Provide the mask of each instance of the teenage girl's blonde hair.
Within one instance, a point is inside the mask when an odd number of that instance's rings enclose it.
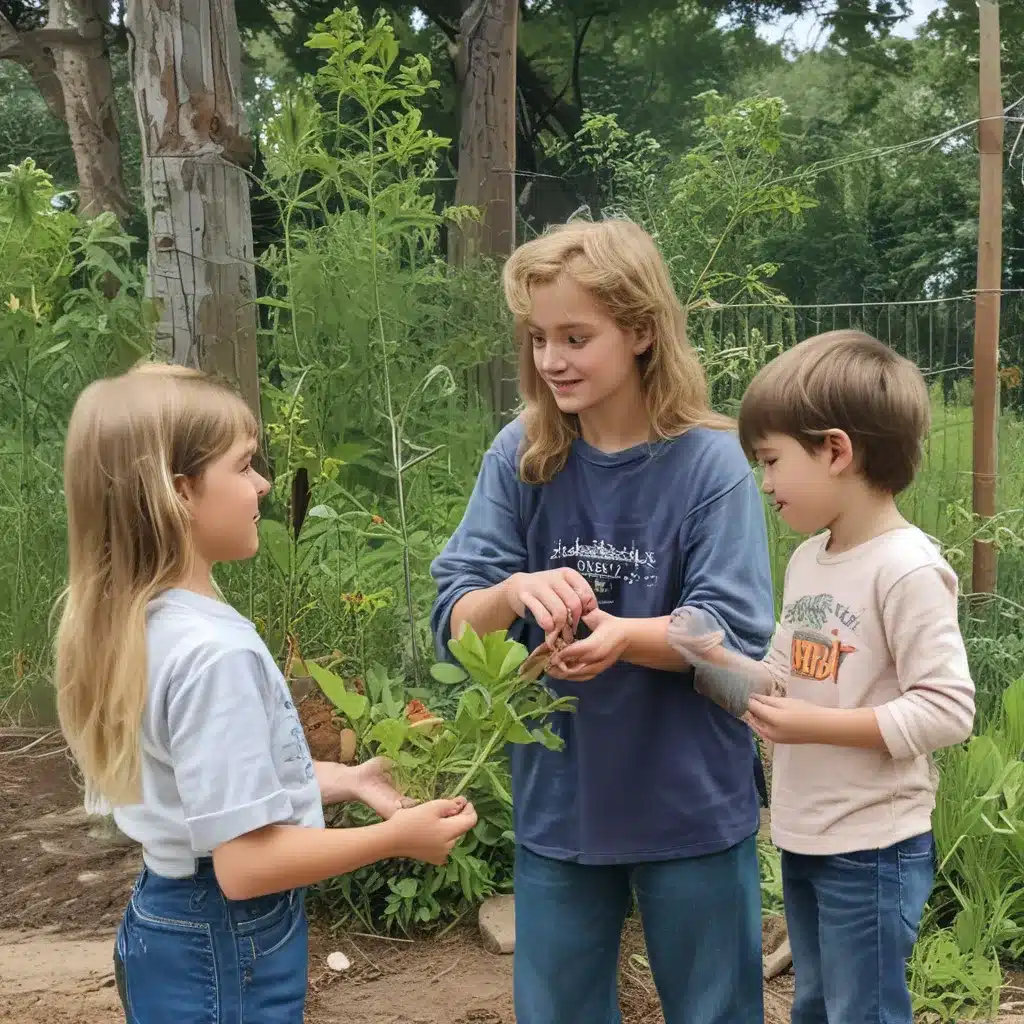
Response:
[[[612,219],[596,222],[576,221],[550,228],[544,235],[516,249],[503,268],[506,300],[515,318],[519,345],[519,377],[526,441],[520,456],[519,475],[525,482],[535,484],[548,482],[565,465],[573,440],[579,436],[578,417],[560,412],[550,390],[536,370],[527,323],[532,305],[531,288],[566,275],[591,294],[621,329],[648,331],[652,344],[638,359],[647,411],[653,433],[664,439],[677,437],[695,425],[730,430],[733,421],[710,410],[705,374],[686,337],[684,313],[674,292],[666,264],[649,234],[631,221]]]
[[[68,576],[56,646],[57,706],[62,730],[91,790],[116,806],[141,800],[140,735],[146,693],[147,663],[145,629],[147,604],[159,593],[188,577],[193,555],[189,517],[175,487],[176,477],[198,479],[209,464],[229,450],[241,437],[257,435],[255,418],[239,396],[225,385],[193,369],[146,363],[119,377],[97,381],[84,390],[73,409],[66,440],[64,478],[68,525]]]

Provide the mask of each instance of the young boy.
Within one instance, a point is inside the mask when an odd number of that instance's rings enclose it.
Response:
[[[762,369],[744,396],[739,417],[740,441],[764,469],[763,488],[788,526],[811,537],[796,550],[786,570],[782,616],[767,660],[756,663],[720,645],[715,625],[700,608],[679,608],[669,626],[669,642],[696,665],[696,689],[744,720],[775,747],[771,807],[773,841],[781,848],[785,906],[796,979],[792,1024],[913,1024],[905,968],[935,876],[931,821],[937,779],[929,754],[970,736],[974,714],[974,690],[957,621],[957,577],[925,534],[902,518],[893,499],[914,479],[930,419],[928,392],[918,368],[867,334],[838,330],[807,340]]]

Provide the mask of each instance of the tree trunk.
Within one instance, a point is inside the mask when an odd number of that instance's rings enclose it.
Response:
[[[150,229],[148,288],[161,307],[156,343],[174,362],[200,367],[235,381],[252,410],[259,416],[256,292],[247,168],[254,154],[242,103],[240,40],[232,0],[129,0],[127,16],[133,81],[142,143],[142,178]]]
[[[130,210],[123,182],[121,148],[111,69],[105,42],[107,4],[102,0],[52,0],[47,27],[21,33],[0,13],[0,57],[17,61],[28,70],[52,114],[67,124],[79,182],[79,211],[89,217],[109,210],[122,221]]]
[[[123,182],[120,139],[110,63],[104,39],[104,30],[108,6],[101,0],[51,0],[48,28],[62,30],[78,30],[83,42],[57,47],[54,52],[55,72],[61,83],[64,99],[64,118],[67,124],[79,180],[79,212],[89,217],[110,210],[122,221],[128,214],[129,208]]]
[[[450,229],[449,260],[455,266],[467,265],[479,257],[506,258],[515,246],[516,70],[518,0],[470,0],[461,16],[455,66],[460,93],[460,128],[456,204],[476,206],[482,218]],[[506,414],[515,404],[515,371],[506,356],[498,356],[486,367],[481,367],[475,385],[498,415]]]

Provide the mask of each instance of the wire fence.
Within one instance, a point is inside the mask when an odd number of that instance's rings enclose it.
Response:
[[[806,338],[833,329],[854,328],[866,331],[914,361],[924,373],[932,394],[932,424],[922,468],[913,486],[900,499],[905,515],[941,542],[965,583],[969,580],[971,543],[980,526],[971,517],[972,472],[974,296],[901,302],[797,306],[766,304],[734,305],[695,309],[689,316],[688,330],[691,342],[700,352],[709,380],[713,405],[734,414],[744,391],[758,369],[785,349]],[[1024,545],[1016,545],[1017,530],[1024,532],[1024,295],[1009,294],[1002,297],[1000,340],[1000,396],[998,502],[1001,545],[998,593],[1008,600],[1024,605]],[[778,571],[783,567],[797,539],[772,522],[773,560]]]

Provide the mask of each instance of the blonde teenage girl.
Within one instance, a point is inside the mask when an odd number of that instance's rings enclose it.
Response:
[[[774,621],[763,506],[749,466],[727,420],[709,411],[703,372],[685,338],[683,315],[653,239],[631,222],[566,224],[517,249],[505,267],[505,291],[518,327],[523,414],[500,433],[486,455],[462,523],[432,568],[439,590],[432,621],[440,644],[469,623],[479,632],[510,627],[533,649],[567,624],[577,637],[550,665],[553,689],[578,698],[578,709],[554,723],[566,746],[558,753],[534,745],[511,748],[517,847],[515,1001],[518,1024],[617,1024],[616,978],[621,927],[635,893],[667,1024],[753,1024],[763,1020],[755,746],[748,727],[694,691],[692,669],[667,643],[669,615],[683,604],[711,616],[735,651],[761,658],[770,640]]]

